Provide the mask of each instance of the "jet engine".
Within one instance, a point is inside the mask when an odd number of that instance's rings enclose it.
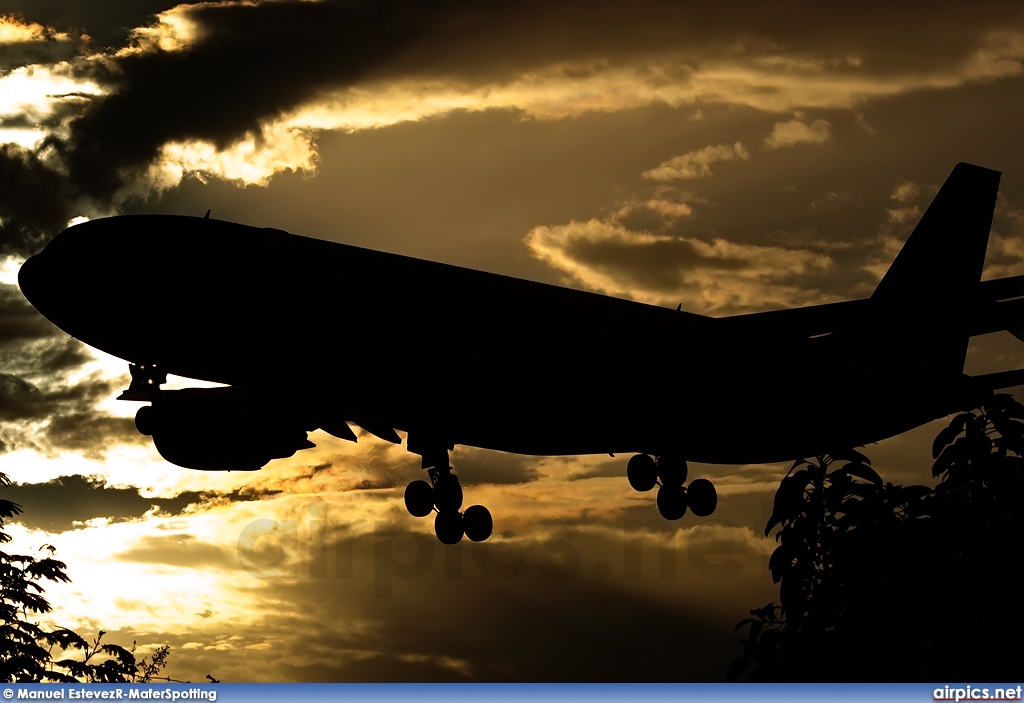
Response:
[[[226,470],[257,470],[273,459],[287,457],[299,450],[316,446],[307,439],[307,432],[316,428],[307,426],[299,416],[265,399],[255,398],[230,387],[159,391],[151,405],[140,408],[136,416],[136,427],[143,434],[152,436],[156,447],[163,458],[172,463],[186,468],[211,471]]]

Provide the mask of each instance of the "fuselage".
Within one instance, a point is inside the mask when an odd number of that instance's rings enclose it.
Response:
[[[717,319],[595,294],[211,219],[168,216],[124,216],[91,221],[67,229],[24,265],[19,279],[26,297],[54,324],[87,344],[134,363],[157,364],[168,373],[250,389],[277,402],[343,410],[404,431],[441,432],[454,443],[535,455],[680,451],[693,461],[743,463],[787,459],[880,440],[952,411],[962,399],[935,390],[934,378],[893,351],[887,356],[858,343],[855,332],[780,323],[776,329],[767,315]],[[871,307],[869,300],[835,304],[839,316]]]

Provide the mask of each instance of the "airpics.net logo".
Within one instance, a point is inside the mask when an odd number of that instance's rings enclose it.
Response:
[[[989,688],[972,686],[954,687],[947,685],[933,690],[933,700],[950,701],[1007,700],[1022,700],[1022,685]]]

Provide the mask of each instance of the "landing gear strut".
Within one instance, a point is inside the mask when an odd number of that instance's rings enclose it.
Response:
[[[129,363],[129,369],[132,379],[128,389],[122,392],[117,400],[144,401],[152,401],[160,390],[160,385],[167,382],[166,374],[155,364],[139,364]]]
[[[632,456],[627,465],[627,478],[632,488],[640,492],[648,492],[658,485],[657,503],[659,512],[665,519],[676,520],[681,519],[688,509],[695,515],[704,517],[712,514],[717,506],[717,493],[712,483],[706,479],[695,479],[688,487],[684,486],[688,472],[686,461],[677,455],[667,454],[659,455],[656,459],[645,453]]]
[[[491,535],[493,528],[492,517],[487,508],[481,505],[472,505],[460,512],[463,502],[463,492],[457,476],[453,474],[448,461],[448,454],[446,449],[440,452],[434,451],[423,451],[423,468],[427,470],[429,481],[421,480],[414,481],[407,486],[405,493],[405,505],[410,514],[416,517],[425,517],[436,510],[436,516],[434,522],[435,534],[442,543],[450,545],[458,543],[464,536],[475,542],[482,542]]]
[[[129,371],[132,379],[129,388],[125,390],[118,396],[117,400],[142,401],[152,403],[138,408],[135,420],[136,427],[142,435],[151,436],[155,428],[154,410],[153,406],[160,394],[160,386],[167,381],[166,373],[155,364],[141,364],[129,363]]]

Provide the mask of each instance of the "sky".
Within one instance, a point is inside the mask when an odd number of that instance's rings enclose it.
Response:
[[[54,544],[73,582],[47,588],[54,610],[45,621],[149,652],[170,644],[169,674],[179,679],[237,681],[718,681],[741,650],[734,624],[778,595],[766,569],[774,541],[762,535],[775,489],[788,465],[691,466],[691,475],[714,478],[721,500],[712,519],[660,520],[651,494],[634,494],[625,480],[625,456],[523,457],[458,446],[451,456],[470,501],[490,507],[496,534],[486,543],[443,547],[434,539],[430,521],[409,517],[401,502],[405,484],[421,476],[417,457],[362,432],[355,445],[314,431],[315,447],[254,472],[202,473],[169,465],[133,427],[137,404],[113,400],[128,383],[126,364],[72,340],[35,312],[16,287],[18,266],[70,222],[123,213],[211,214],[229,220],[718,316],[868,296],[952,167],[961,160],[1003,172],[984,276],[1024,275],[1024,10],[1019,3],[863,3],[847,8],[807,2],[750,3],[457,0],[232,0],[178,4],[156,0],[0,0],[0,470],[16,482],[2,493],[25,508],[8,526],[15,547],[29,553]],[[887,482],[930,483],[930,444],[942,421],[863,449]],[[1021,344],[1004,333],[973,340],[966,369],[974,374],[1024,366]],[[373,328],[345,311],[324,311],[321,329],[297,332],[296,344],[331,344],[340,333],[359,343]],[[823,387],[819,404],[842,403]],[[624,332],[609,334],[609,344],[629,342]]]

